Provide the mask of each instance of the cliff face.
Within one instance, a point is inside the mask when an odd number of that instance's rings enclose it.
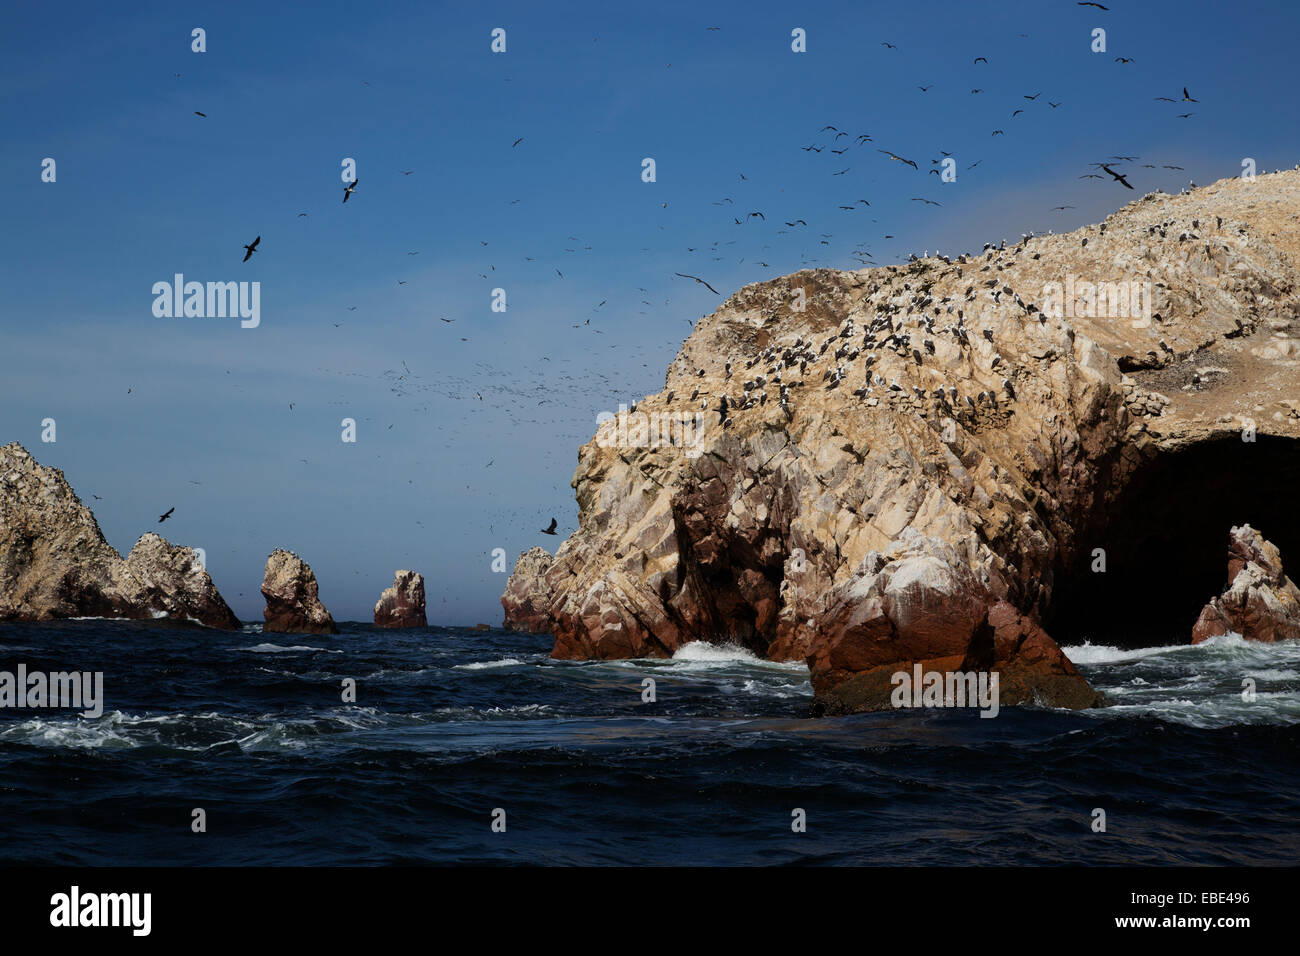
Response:
[[[0,620],[41,621],[74,617],[97,617],[143,619],[169,617],[221,628],[238,628],[240,624],[218,592],[192,549],[176,547],[152,532],[140,538],[126,561],[106,542],[91,511],[83,505],[59,470],[41,466],[19,444],[0,446]]]
[[[1297,343],[1300,174],[1225,181],[1180,196],[1154,193],[1075,233],[1033,238],[966,256],[849,272],[820,269],[745,287],[697,324],[668,371],[665,386],[628,416],[605,424],[581,450],[573,483],[580,508],[579,527],[549,563],[522,559],[503,598],[507,625],[553,632],[558,658],[668,656],[689,640],[735,641],[770,659],[808,661],[820,709],[837,712],[889,706],[878,678],[918,661],[982,663],[1005,673],[1001,701],[1088,707],[1096,698],[1042,627],[1060,576],[1078,567],[1106,528],[1107,513],[1134,479],[1163,455],[1257,430],[1260,436],[1300,437]]]

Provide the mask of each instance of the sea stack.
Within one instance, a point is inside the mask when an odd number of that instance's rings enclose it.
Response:
[[[225,629],[240,629],[241,623],[214,586],[197,552],[192,548],[173,545],[156,533],[148,532],[139,539],[126,559],[127,568],[149,593],[149,606],[165,610],[169,617],[194,621],[206,626]]]
[[[1228,572],[1229,584],[1225,591],[1207,604],[1194,625],[1192,643],[1198,644],[1214,636],[1236,633],[1249,640],[1269,643],[1300,638],[1300,588],[1285,575],[1279,550],[1248,524],[1232,528],[1229,537]]]
[[[507,627],[554,633],[553,658],[667,657],[688,642],[737,643],[764,659],[807,663],[819,713],[841,713],[889,707],[889,678],[913,668],[1000,671],[1002,703],[1083,709],[1099,699],[1055,643],[1103,637],[1116,619],[1159,603],[1175,634],[1208,596],[1178,588],[1192,551],[1209,528],[1286,519],[1300,468],[1300,238],[1300,171],[1226,180],[1176,196],[1154,191],[1078,232],[987,244],[980,253],[862,270],[813,269],[745,286],[695,325],[666,374],[663,390],[602,423],[581,450],[572,483],[580,512],[578,527],[549,561],[523,556],[502,597]],[[1155,547],[1173,569],[1154,596],[1142,567]],[[1103,580],[1119,602],[1079,600]],[[1286,603],[1275,576],[1269,593]]]
[[[220,628],[239,628],[239,624],[192,549],[174,546],[155,534],[142,536],[126,561],[107,543],[92,512],[81,502],[59,469],[41,466],[20,444],[0,446],[0,620],[41,621],[79,617],[95,617],[149,620],[168,618]]]
[[[311,568],[294,553],[277,548],[268,558],[261,590],[266,600],[263,632],[335,634],[338,630],[330,614],[319,599],[317,580]]]
[[[423,576],[410,570],[398,570],[395,574],[394,584],[383,592],[374,609],[374,624],[379,627],[390,628],[422,628],[427,626],[425,589]]]

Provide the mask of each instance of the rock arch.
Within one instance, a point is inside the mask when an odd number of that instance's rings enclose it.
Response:
[[[1173,447],[1156,446],[1153,454],[1137,466],[1080,524],[1077,553],[1059,572],[1043,625],[1059,644],[1066,646],[1088,641],[1130,648],[1186,643],[1202,606],[1222,590],[1226,580],[1228,529],[1247,522],[1276,544],[1284,557],[1300,558],[1300,511],[1296,496],[1300,486],[1300,439],[1262,434],[1249,443],[1233,432]],[[1106,572],[1093,572],[1093,548],[1105,549]]]

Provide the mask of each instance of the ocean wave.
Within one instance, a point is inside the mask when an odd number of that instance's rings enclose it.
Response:
[[[303,645],[282,646],[271,643],[263,643],[258,645],[236,648],[240,650],[255,653],[279,653],[322,652],[341,654],[342,650]]]
[[[1109,664],[1175,656],[1190,658],[1250,658],[1265,659],[1275,656],[1300,659],[1300,641],[1288,641],[1273,643],[1246,640],[1239,634],[1232,633],[1212,637],[1198,644],[1165,645],[1132,649],[1124,649],[1109,645],[1095,645],[1090,642],[1060,648],[1074,664]]]
[[[697,641],[680,646],[669,661],[675,665],[702,665],[707,668],[718,666],[741,665],[747,667],[767,668],[801,672],[806,672],[807,668],[805,663],[798,661],[773,661],[761,658],[746,648],[734,643],[719,644]]]
[[[482,670],[525,665],[528,662],[515,658],[505,658],[494,661],[475,662],[466,664],[453,665],[453,669],[460,670]]]

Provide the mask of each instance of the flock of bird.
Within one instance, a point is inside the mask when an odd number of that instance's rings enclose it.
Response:
[[[779,348],[773,346],[745,360],[746,372],[725,395],[703,396],[702,408],[712,404],[722,426],[729,427],[737,414],[773,403],[789,415],[798,389],[817,384],[826,389],[848,387],[865,403],[907,401],[930,405],[959,419],[997,413],[1016,398],[1015,375],[995,349],[990,329],[972,327],[965,311],[978,293],[974,284],[958,302],[946,297],[934,301],[924,285],[907,287],[905,304],[884,303],[861,330],[850,320],[832,336],[815,342],[801,339]],[[820,263],[820,250],[831,248],[835,227],[823,225],[829,219],[855,222],[873,212],[871,201],[849,176],[860,163],[891,164],[918,195],[901,194],[923,207],[944,207],[939,197],[946,170],[956,168],[956,150],[935,149],[935,155],[922,157],[896,142],[877,143],[875,133],[827,122],[795,147],[821,164],[822,176],[843,177],[848,196],[820,215],[812,209],[795,216],[736,202],[741,192],[712,201],[724,209],[731,229],[771,230],[767,235],[817,238],[815,246],[800,253],[799,268]],[[517,406],[524,399],[558,408],[552,421],[574,425],[573,416],[560,411],[567,403],[585,407],[626,394],[627,384],[591,369],[599,360],[556,355],[553,367],[526,370],[531,382],[517,372],[476,363],[461,374],[420,376],[407,369],[386,371],[381,378],[394,396],[407,397],[430,393],[458,401],[483,402],[485,390],[502,404]],[[962,395],[949,383],[880,373],[886,353],[898,357],[911,369],[930,369],[938,377],[944,347],[953,347],[984,364],[1001,384],[972,395]],[[1006,137],[1033,110],[1057,111],[1065,103],[1033,88],[999,110],[1006,118],[989,136]],[[1133,191],[1130,168],[1141,156],[1110,156],[1093,163],[1081,179],[1104,179]],[[981,76],[999,67],[991,52],[970,58],[971,84],[956,95],[994,103]],[[722,282],[702,268],[683,267],[672,274],[719,296]],[[686,247],[687,254],[709,254],[714,262],[724,262],[736,240],[724,237]],[[592,324],[608,301],[603,298],[584,320],[571,325],[582,334],[603,335],[606,330]],[[1010,288],[989,281],[987,293],[996,304],[1002,297],[1033,313]],[[858,242],[850,255],[860,266],[877,265],[869,243]],[[590,242],[569,234],[565,254],[576,255],[593,250]],[[915,85],[927,103],[944,94],[932,81]],[[1184,86],[1181,98],[1158,96],[1160,103],[1199,103]],[[772,269],[765,244],[750,262],[758,268]],[[243,247],[245,264],[260,250],[261,235]],[[343,186],[342,204],[358,196],[356,179]],[[636,289],[641,306],[657,309],[647,288]],[[479,278],[495,280],[496,264],[485,261]],[[1146,162],[1139,168],[1181,171],[1182,166]],[[568,437],[583,442],[591,436],[580,424]],[[1133,56],[1115,56],[1116,69],[1134,64]],[[738,189],[753,188],[748,177],[737,170]],[[985,159],[977,158],[961,167],[967,173],[980,167]],[[521,135],[502,146],[513,151],[526,141]],[[439,320],[457,333],[456,319],[442,315]],[[675,351],[681,339],[669,336],[663,345]],[[886,51],[900,51],[898,42],[880,41]],[[1110,8],[1098,3],[1077,3],[1106,13]],[[663,364],[640,363],[650,376]],[[1062,213],[1077,207],[1064,202],[1051,210]],[[974,259],[962,256],[944,262],[971,264]],[[557,374],[560,363],[572,364],[568,374]],[[537,425],[541,420],[519,416],[520,423]],[[542,534],[557,534],[555,518]],[[779,271],[795,271],[792,263],[778,264]],[[553,267],[557,281],[564,281],[564,271]],[[326,370],[342,375],[361,375],[352,371]],[[411,176],[415,169],[400,169],[399,175]],[[622,343],[606,341],[609,350]],[[885,241],[897,237],[882,231]],[[697,387],[692,402],[702,398]],[[1184,120],[1196,114],[1177,113]]]

